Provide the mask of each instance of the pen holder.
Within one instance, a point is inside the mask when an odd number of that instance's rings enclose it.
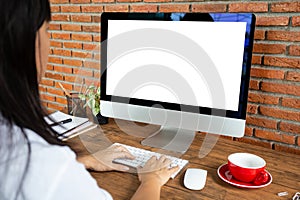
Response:
[[[84,108],[85,101],[83,101],[79,98],[78,94],[80,93],[70,93],[71,96],[67,95],[66,96],[67,100],[68,114],[79,117],[87,117],[86,108]]]

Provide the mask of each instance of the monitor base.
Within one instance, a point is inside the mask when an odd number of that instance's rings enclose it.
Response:
[[[162,126],[160,130],[142,141],[141,142],[142,145],[151,146],[151,147],[160,148],[170,151],[178,152],[183,154],[187,151],[193,141],[193,140],[195,136],[195,131],[188,130],[184,129],[180,129],[171,127],[164,127]]]

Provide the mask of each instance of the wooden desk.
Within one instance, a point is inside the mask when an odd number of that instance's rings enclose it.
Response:
[[[269,149],[226,139],[220,137],[217,143],[209,154],[205,157],[200,159],[198,153],[205,136],[204,134],[197,133],[195,139],[189,149],[181,158],[189,160],[188,168],[192,167],[204,169],[208,171],[208,175],[205,188],[200,191],[192,191],[185,188],[183,184],[184,169],[178,174],[174,180],[170,179],[166,185],[162,187],[161,199],[174,199],[181,200],[208,199],[215,200],[219,199],[234,200],[248,199],[255,200],[269,200],[273,199],[284,200],[291,199],[294,194],[300,190],[300,156],[292,154],[279,152]],[[262,157],[267,161],[267,170],[273,175],[273,181],[269,186],[258,189],[241,189],[223,182],[217,175],[217,170],[219,166],[227,162],[227,156],[235,152],[246,152],[253,153]],[[142,147],[139,142],[141,138],[134,137],[126,134],[118,128],[115,123],[112,122],[88,133],[84,134],[79,137],[74,138],[68,142],[73,149],[79,154],[83,154],[87,151],[81,146],[81,140],[87,146],[90,152],[96,151],[109,145],[111,143],[118,142],[138,147]],[[105,189],[111,193],[114,199],[119,200],[128,200],[134,193],[139,185],[137,174],[133,173],[109,172],[91,172],[92,176],[97,180],[99,186]],[[277,193],[287,191],[289,194],[283,197],[278,197]],[[127,132],[130,125],[126,126],[122,128]],[[157,151],[155,148],[151,150]],[[145,149],[151,149],[146,147]]]

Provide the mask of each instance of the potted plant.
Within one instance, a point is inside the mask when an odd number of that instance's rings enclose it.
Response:
[[[97,87],[93,85],[90,85],[85,92],[86,93],[81,93],[78,95],[81,100],[84,101],[85,101],[84,107],[88,106],[91,110],[93,115],[96,117],[99,124],[107,124],[108,122],[108,117],[105,117],[101,115],[100,108],[100,87]]]

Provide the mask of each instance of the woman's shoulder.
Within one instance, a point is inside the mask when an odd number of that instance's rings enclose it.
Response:
[[[32,147],[32,164],[34,165],[31,170],[33,170],[31,174],[40,174],[43,178],[46,183],[52,183],[51,191],[48,190],[48,199],[112,199],[109,193],[104,190],[99,188],[96,181],[85,168],[83,164],[79,163],[76,159],[76,155],[69,147],[65,146],[50,145],[44,140],[35,135],[31,131],[29,140],[30,139]],[[48,188],[50,186],[47,184],[42,188]]]

